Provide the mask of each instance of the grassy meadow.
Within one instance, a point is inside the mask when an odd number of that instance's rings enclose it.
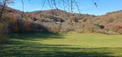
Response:
[[[75,33],[63,34],[59,34],[61,33],[57,34],[53,33],[54,34],[48,33],[30,33],[28,34],[11,34],[11,35],[7,43],[1,44],[0,45],[1,45],[0,50],[1,48],[0,53],[0,57],[122,57],[122,35],[110,35],[94,33]]]

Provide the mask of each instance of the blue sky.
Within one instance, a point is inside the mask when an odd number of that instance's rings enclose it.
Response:
[[[93,2],[92,0],[76,0],[78,5],[80,9],[80,13],[85,14],[101,15],[106,14],[108,12],[117,11],[118,10],[122,10],[122,0],[94,0],[94,2],[96,2],[98,6],[96,7]],[[49,0],[46,0],[44,7],[42,7],[44,0],[30,0],[30,2],[27,0],[23,0],[24,2],[24,10],[25,12],[29,12],[39,10],[44,10],[53,9],[51,8],[50,7],[48,1]],[[21,10],[22,10],[22,4],[21,0],[14,0],[14,2],[16,3],[7,5],[9,6],[16,9]],[[70,10],[70,8],[68,5],[67,7],[65,3],[64,6],[65,4],[65,10],[63,5],[63,4],[61,0],[55,0],[56,2],[56,4],[59,9],[69,11],[70,12],[69,8]],[[74,2],[73,12],[78,13],[78,10]],[[54,5],[53,8],[55,8]],[[67,1],[69,0],[64,0]]]

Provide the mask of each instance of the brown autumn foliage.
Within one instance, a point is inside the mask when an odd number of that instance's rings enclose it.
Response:
[[[7,21],[6,16],[3,16],[0,20],[0,42],[4,42],[8,36],[7,37],[8,33],[7,35],[8,31],[8,27],[7,29],[8,25],[8,19]]]
[[[95,32],[110,33],[109,31],[117,33],[122,33],[122,28],[121,23],[122,19],[121,21],[122,16],[121,18],[122,11],[120,11],[109,13],[105,14],[107,15],[97,16],[86,14],[84,14],[72,13],[57,9],[47,10],[42,11],[26,12],[23,14],[24,16],[22,19],[21,14],[22,12],[18,10],[13,9],[8,7],[7,10],[10,15],[8,15],[9,17],[10,22],[9,23],[9,31],[18,32],[43,32],[41,31],[50,32],[56,33],[61,32],[81,32],[79,33],[84,32]]]
[[[95,24],[99,24],[105,26],[105,30],[111,32],[122,33],[120,32],[122,28],[122,15],[121,17],[122,13],[122,10],[118,10],[120,11],[111,12],[101,16],[95,17]]]

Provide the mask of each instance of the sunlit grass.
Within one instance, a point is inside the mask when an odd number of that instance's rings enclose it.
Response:
[[[63,44],[72,46],[76,47],[75,46],[80,48],[84,48],[82,47],[86,48],[90,48],[105,47],[122,47],[122,43],[121,45],[122,39],[122,35],[112,35],[98,34],[87,34],[83,33],[85,34],[68,34],[64,35],[64,38],[62,39],[57,39],[59,38],[55,39],[48,39],[40,41],[36,41],[39,43],[43,43],[46,44],[44,43],[49,44]]]
[[[1,51],[0,52],[0,56],[5,57],[3,56],[8,57],[36,57],[34,56],[39,57],[115,57],[119,56],[121,57],[122,55],[122,43],[121,45],[122,39],[122,35],[108,35],[104,34],[90,33],[86,33],[78,34],[80,33],[70,34],[57,34],[41,33],[33,33],[35,34],[31,33],[33,34],[25,34],[19,35],[16,37],[14,37],[12,36],[7,44],[2,45]]]

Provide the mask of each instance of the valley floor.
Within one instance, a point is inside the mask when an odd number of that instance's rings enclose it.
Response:
[[[27,34],[11,34],[11,37],[10,37],[8,42],[4,44],[0,44],[1,45],[0,50],[1,48],[0,53],[0,57],[122,57],[122,35],[107,35],[103,34],[91,33],[87,34],[87,33],[80,34],[76,33],[70,34],[56,34],[52,33],[54,34],[48,33],[31,33]]]

